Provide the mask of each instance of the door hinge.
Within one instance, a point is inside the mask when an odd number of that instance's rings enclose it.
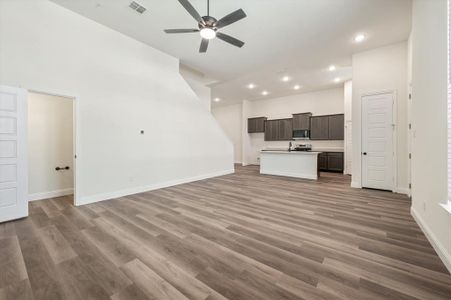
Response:
[[[409,154],[409,159],[413,158],[412,157],[412,154],[410,152]]]
[[[410,182],[409,184],[409,189],[413,188],[412,187],[412,184]]]
[[[410,92],[409,94],[409,100],[413,99],[412,98],[412,94]]]
[[[412,129],[412,125],[413,124],[409,123],[409,129]]]

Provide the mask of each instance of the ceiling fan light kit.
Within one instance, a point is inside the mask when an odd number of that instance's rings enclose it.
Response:
[[[202,17],[190,3],[188,0],[177,0],[198,23],[198,29],[168,29],[164,30],[167,34],[182,33],[188,33],[199,32],[202,39],[199,51],[201,53],[205,53],[208,48],[209,40],[216,38],[216,37],[228,43],[240,48],[244,45],[244,42],[221,32],[217,31],[222,28],[238,21],[246,17],[245,13],[241,8],[235,11],[218,20],[213,17],[209,16],[209,0],[207,0],[207,16]]]
[[[208,39],[206,40],[214,39],[216,36],[216,31],[214,29],[208,28],[203,28],[201,29],[200,30],[200,34],[203,39]]]

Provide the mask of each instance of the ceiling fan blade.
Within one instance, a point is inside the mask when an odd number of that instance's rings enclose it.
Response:
[[[217,32],[216,34],[217,38],[218,38],[237,47],[241,48],[245,43],[237,39],[226,34],[220,33],[222,32]]]
[[[204,53],[206,52],[208,47],[209,41],[208,39],[202,39],[199,51],[200,53]]]
[[[221,28],[227,26],[244,18],[247,16],[243,10],[241,9],[239,9],[227,15],[216,22],[215,27],[217,28]]]
[[[179,2],[188,12],[196,21],[200,23],[205,24],[204,20],[202,18],[195,8],[192,6],[188,0],[178,0]]]
[[[199,32],[199,29],[165,29],[164,32],[169,34],[178,33],[188,33]]]

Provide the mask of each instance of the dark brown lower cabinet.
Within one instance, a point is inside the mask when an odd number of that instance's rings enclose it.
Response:
[[[344,153],[342,152],[324,152],[318,155],[318,168],[320,171],[337,172],[343,172],[344,170]]]
[[[318,157],[318,169],[322,171],[326,171],[327,169],[327,153],[320,153]]]

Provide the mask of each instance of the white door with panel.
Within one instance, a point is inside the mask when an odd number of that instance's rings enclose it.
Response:
[[[371,95],[362,97],[362,187],[394,191],[394,151],[393,136],[394,128],[393,117],[394,93],[383,93],[381,94]]]
[[[23,89],[3,86],[0,86],[0,222],[8,221],[28,216],[28,185],[27,162],[27,91]]]

